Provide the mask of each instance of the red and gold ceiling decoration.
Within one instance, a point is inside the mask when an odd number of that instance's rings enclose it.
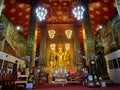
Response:
[[[73,7],[77,5],[79,0],[40,0],[39,3],[39,5],[46,7],[48,11],[48,14],[45,21],[48,24],[72,24],[72,23],[77,20],[73,17],[72,11]],[[21,26],[23,29],[22,34],[23,32],[24,37],[26,37],[27,39],[28,31],[30,16],[30,8],[31,10],[30,4],[30,0],[5,0],[4,6],[5,6],[2,13],[16,26]],[[89,6],[88,4],[90,20],[91,28],[93,32],[96,32],[96,27],[97,29],[98,25],[105,25],[113,16],[116,12],[116,7],[114,5],[114,0],[89,0]],[[38,33],[38,38],[40,38],[40,30]],[[81,22],[80,21],[79,26],[81,26]],[[82,36],[82,33],[80,33],[80,36]],[[40,24],[39,21],[38,24]],[[40,41],[39,39],[38,41]]]
[[[104,25],[115,15],[116,11],[116,7],[114,5],[114,0],[92,0],[90,1],[94,1],[93,2],[89,4],[89,12],[90,16],[89,14],[91,23],[91,29],[95,32],[97,29],[98,25]]]

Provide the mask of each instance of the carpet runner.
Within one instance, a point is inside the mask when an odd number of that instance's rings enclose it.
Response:
[[[74,85],[76,84],[66,85],[65,86],[59,85],[55,86],[51,85],[47,84],[49,85],[40,85],[36,87],[35,87],[32,89],[25,89],[28,90],[120,90],[120,85],[116,85],[110,84],[112,85],[107,85],[107,87],[88,87],[81,85]]]

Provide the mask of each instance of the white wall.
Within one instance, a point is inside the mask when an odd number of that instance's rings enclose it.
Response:
[[[19,65],[22,65],[25,64],[25,61],[21,59],[18,58],[8,54],[1,51],[0,51],[0,59],[2,59],[4,64],[5,59],[6,61],[13,62],[14,64],[16,60],[18,61],[18,67],[19,67]],[[2,65],[4,65],[2,64]],[[3,67],[3,66],[2,67]]]
[[[118,64],[118,68],[113,69],[109,69],[108,62],[110,60],[116,59],[120,57],[120,50],[118,50],[110,54],[106,55],[105,56],[105,60],[106,58],[108,72],[111,80],[115,83],[116,83],[120,84],[120,66]]]

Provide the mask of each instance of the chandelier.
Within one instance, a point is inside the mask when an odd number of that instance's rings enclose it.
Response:
[[[45,20],[45,18],[48,12],[47,13],[47,9],[44,9],[46,8],[39,6],[41,7],[36,8],[36,12],[37,16],[38,17],[40,21]]]
[[[65,33],[67,38],[71,38],[72,36],[72,30],[66,30]]]
[[[77,20],[83,19],[83,12],[86,10],[81,6],[77,6],[73,8],[72,12],[75,18],[77,18]]]
[[[48,33],[49,36],[52,40],[54,37],[56,32],[54,31],[56,30],[49,30]]]

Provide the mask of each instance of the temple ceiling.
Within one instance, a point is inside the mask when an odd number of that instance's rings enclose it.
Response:
[[[46,7],[47,11],[48,9],[48,14],[45,21],[48,25],[47,29],[51,28],[55,28],[57,31],[57,32],[61,33],[61,30],[64,31],[64,30],[60,29],[59,25],[55,25],[58,24],[63,24],[67,25],[73,24],[77,20],[73,17],[72,10],[74,6],[78,5],[78,0],[40,0],[39,3],[39,5]],[[29,22],[30,18],[30,11],[31,9],[30,4],[30,0],[5,0],[3,11],[2,13],[13,23],[13,25],[17,26],[21,26],[22,28],[21,32],[26,39],[28,35]],[[90,23],[92,31],[93,32],[97,32],[97,27],[100,25],[104,25],[114,16],[116,12],[116,8],[114,4],[114,0],[89,0],[89,4],[88,6],[90,19]],[[41,37],[40,30],[38,32],[38,38],[40,38]],[[77,21],[79,25],[80,27],[82,24],[82,22],[81,21]],[[40,24],[42,23],[38,21],[38,26],[42,25]],[[83,33],[79,32],[79,36],[82,36],[82,34]],[[40,40],[38,40],[38,44],[40,44]],[[66,28],[66,26],[64,26],[62,27]]]

